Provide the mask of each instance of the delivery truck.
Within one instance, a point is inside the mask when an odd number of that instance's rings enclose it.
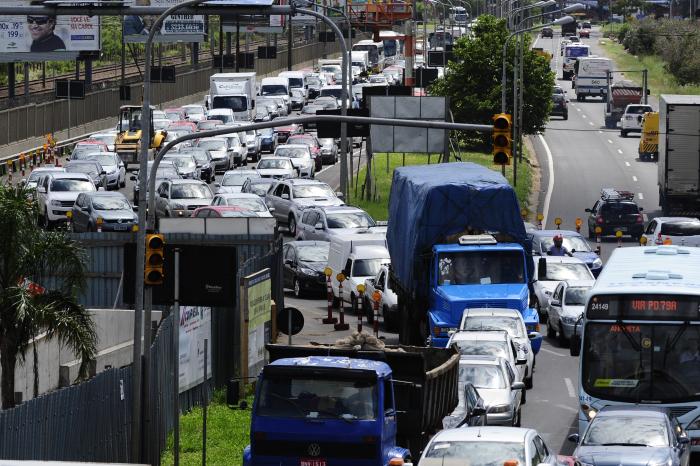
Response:
[[[252,121],[255,103],[254,102],[256,91],[256,72],[245,72],[243,73],[219,73],[215,74],[210,77],[210,109],[229,108],[234,112],[234,118],[238,121]]]
[[[577,60],[574,65],[575,75],[575,83],[574,87],[576,95],[577,101],[584,101],[588,97],[600,97],[605,102],[608,88],[607,82],[608,80],[608,74],[612,69],[612,62],[609,58],[593,57],[582,57]]]

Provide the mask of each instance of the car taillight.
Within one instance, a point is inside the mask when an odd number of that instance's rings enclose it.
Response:
[[[596,217],[596,223],[599,224],[603,224],[604,222],[603,217],[599,215],[599,216]]]
[[[637,216],[636,223],[641,224],[643,223],[643,216],[641,214],[637,214]]]

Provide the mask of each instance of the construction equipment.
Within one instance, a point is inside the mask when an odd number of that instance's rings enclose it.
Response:
[[[141,106],[126,105],[119,108],[118,132],[115,142],[115,150],[125,165],[139,163],[139,153],[143,127]],[[156,108],[151,107],[151,117],[149,122],[151,139],[149,145],[149,149],[157,151],[163,146],[167,133],[166,131],[155,131],[153,125],[152,111]]]

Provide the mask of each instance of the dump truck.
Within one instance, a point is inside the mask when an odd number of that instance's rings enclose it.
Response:
[[[638,104],[643,101],[644,93],[644,88],[629,80],[622,80],[614,82],[608,76],[608,88],[606,96],[606,103],[604,111],[605,126],[609,129],[615,129],[628,104]]]
[[[531,242],[527,236],[515,192],[501,174],[476,164],[461,162],[397,168],[394,172],[390,195],[387,245],[391,260],[389,284],[398,297],[399,336],[401,344],[445,346],[451,333],[457,330],[465,309],[492,307],[515,309],[522,314],[529,334],[541,340],[538,312],[530,306],[530,281],[534,275]]]
[[[135,106],[128,105],[120,107],[119,113],[118,133],[115,139],[115,151],[126,165],[139,163],[139,152],[141,148],[141,140],[143,127],[142,116],[142,106]],[[152,111],[156,108],[151,106],[150,131],[149,155],[151,150],[158,151],[164,146],[167,133],[166,131],[155,131],[153,125]]]
[[[243,465],[272,464],[284,466],[349,465],[388,465],[392,459],[400,459],[407,463],[418,458],[431,435],[442,428],[442,420],[452,412],[458,403],[459,353],[454,349],[425,348],[402,346],[385,346],[381,343],[363,350],[327,345],[290,346],[274,344],[266,345],[270,362],[259,374],[251,420],[250,443],[243,452]]]
[[[640,160],[658,160],[659,148],[658,150],[659,132],[659,112],[646,112],[642,118],[642,130],[638,149],[638,153]]]

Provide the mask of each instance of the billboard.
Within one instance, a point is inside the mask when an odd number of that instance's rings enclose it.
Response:
[[[265,344],[270,342],[271,336],[271,274],[270,269],[264,269],[251,275],[244,277],[242,281],[242,307],[244,318],[244,331],[247,338],[247,355],[242,355],[244,359],[244,365],[247,370],[244,374],[248,376],[256,376],[265,364],[267,359]]]
[[[0,16],[0,53],[34,53],[32,54],[63,52],[75,52],[74,55],[81,51],[100,51],[100,21],[98,16],[61,15],[57,16],[30,15],[20,16]],[[3,6],[30,6],[31,0],[3,0]],[[22,61],[32,61],[31,58],[21,57]]]
[[[180,306],[179,333],[179,394],[202,383],[204,379],[204,340],[208,339],[207,375],[210,379],[212,375],[211,366],[211,308],[195,306]]]
[[[205,28],[205,20],[203,15],[182,15],[176,14],[168,17],[164,20],[159,32],[154,39],[155,42],[201,42],[204,40]],[[125,43],[144,43],[150,30],[150,27],[156,18],[154,17],[131,16],[124,16],[124,36],[123,38]],[[167,8],[185,1],[186,0],[139,0],[135,3],[139,6],[155,6]]]

